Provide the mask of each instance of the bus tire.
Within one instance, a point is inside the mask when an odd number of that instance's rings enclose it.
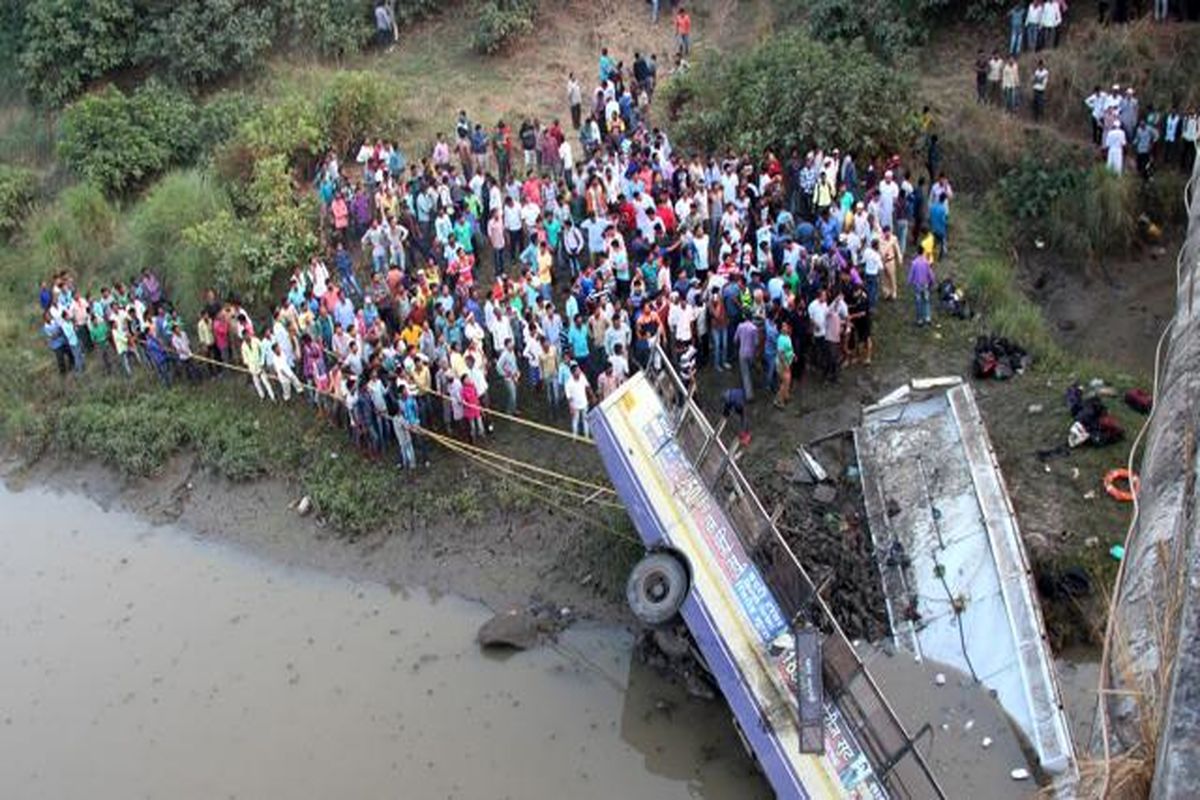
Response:
[[[661,625],[671,620],[679,611],[688,593],[689,583],[687,568],[679,557],[667,552],[655,552],[647,555],[634,566],[629,575],[626,594],[630,608],[636,618],[645,625],[652,626]]]

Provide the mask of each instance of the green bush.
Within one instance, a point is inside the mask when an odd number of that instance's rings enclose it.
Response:
[[[170,166],[184,161],[195,152],[195,106],[188,97],[152,80],[128,96],[111,85],[101,92],[81,98],[63,111],[58,149],[59,157],[71,170],[111,193],[119,193],[134,187]]]
[[[212,153],[218,147],[234,136],[240,127],[258,108],[256,101],[246,93],[234,91],[225,91],[212,95],[198,110],[195,135],[196,151],[197,157]]]
[[[808,4],[808,27],[813,37],[828,42],[862,40],[869,50],[885,61],[894,63],[902,58],[923,39],[925,28],[905,6],[892,0],[815,0]]]
[[[247,147],[257,158],[274,154],[281,154],[294,161],[310,158],[324,151],[328,144],[327,135],[316,104],[312,99],[298,92],[294,92],[263,108],[243,124],[233,145]]]
[[[188,248],[182,257],[195,261],[181,265],[182,270],[207,274],[213,287],[222,295],[237,294],[247,304],[266,302],[272,295],[272,284],[299,264],[305,263],[318,247],[315,200],[310,193],[298,194],[293,190],[288,163],[283,156],[275,154],[256,163],[254,176],[247,189],[250,213],[240,218],[226,209],[184,230],[183,238]]]
[[[47,276],[60,269],[69,268],[86,281],[100,273],[105,264],[117,231],[117,212],[100,190],[92,185],[84,183],[68,188],[60,194],[55,204],[35,217],[30,227],[30,276],[39,278]]]
[[[36,173],[26,168],[0,164],[0,238],[7,239],[18,229],[28,213],[35,198],[38,187],[38,179]]]
[[[37,103],[58,106],[81,91],[91,81],[109,72],[129,65],[137,29],[133,0],[30,0],[25,5],[21,69],[29,96]]]
[[[472,40],[474,49],[481,54],[488,55],[496,53],[503,49],[518,37],[532,33],[537,5],[534,0],[486,0],[480,5],[476,29]]]
[[[166,12],[154,17],[139,36],[136,48],[137,59],[143,65],[162,69],[173,81],[186,86],[196,86],[251,67],[271,47],[275,30],[275,13],[271,5],[249,0],[182,0],[168,6]]]
[[[759,153],[768,148],[786,151],[792,148],[835,147],[868,153],[897,151],[910,144],[916,131],[911,80],[889,69],[858,42],[836,46],[814,41],[798,31],[779,35],[740,55],[708,57],[683,76],[672,78],[663,89],[668,116],[679,141],[710,151],[729,148]]]
[[[132,273],[145,268],[153,268],[159,273],[171,297],[184,314],[190,318],[200,309],[204,291],[211,284],[211,271],[206,259],[189,244],[185,237],[184,231],[231,209],[229,200],[212,179],[201,171],[172,172],[152,187],[145,197],[133,208],[111,261],[126,272]]]
[[[376,76],[366,72],[353,71],[339,73],[335,81],[322,93],[318,112],[323,133],[322,139],[328,146],[345,155],[365,137],[378,131],[379,123],[395,117],[395,109],[391,98]]]
[[[371,0],[284,0],[281,4],[281,22],[285,30],[285,35],[292,47],[329,57],[338,58],[358,52],[369,40],[374,29],[372,12],[374,4]]]
[[[85,401],[67,406],[60,411],[54,427],[56,443],[62,448],[108,461],[126,473],[133,475],[148,475],[160,468],[165,462],[187,439],[182,416],[169,407],[165,393],[145,392],[136,393],[117,402]]]
[[[999,181],[997,186],[1009,211],[1019,220],[1031,220],[1045,218],[1058,199],[1077,190],[1083,180],[1084,173],[1077,169],[1044,163],[1030,156],[1026,156],[1017,167]]]
[[[1136,240],[1137,220],[1141,212],[1135,180],[1130,176],[1115,176],[1100,165],[1084,168],[1046,163],[1027,157],[1007,176],[997,183],[997,189],[1008,212],[1017,220],[1026,241],[1036,239],[1053,252],[1089,261],[1103,261],[1105,257],[1129,252]]]

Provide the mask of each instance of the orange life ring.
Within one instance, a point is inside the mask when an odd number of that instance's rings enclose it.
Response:
[[[1108,471],[1104,478],[1104,487],[1107,494],[1111,497],[1121,502],[1131,502],[1140,489],[1140,480],[1136,473],[1131,473],[1128,469],[1120,468]],[[1118,481],[1125,481],[1129,488],[1121,489],[1116,485]]]

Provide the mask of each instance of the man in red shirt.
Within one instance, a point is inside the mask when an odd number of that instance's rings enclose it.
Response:
[[[685,8],[681,6],[676,13],[674,21],[677,43],[678,52],[684,56],[690,55],[690,45],[691,19]]]
[[[662,221],[665,231],[669,234],[674,234],[677,225],[677,221],[669,199],[669,195],[663,194],[659,199],[659,203],[656,210],[657,217]]]

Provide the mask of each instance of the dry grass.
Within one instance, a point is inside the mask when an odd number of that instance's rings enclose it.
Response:
[[[368,70],[393,79],[398,87],[400,114],[397,126],[409,145],[431,143],[438,132],[451,135],[458,109],[466,109],[471,119],[491,127],[501,118],[515,127],[527,115],[546,122],[555,118],[569,126],[566,86],[568,72],[575,72],[586,92],[595,82],[600,47],[608,47],[611,55],[631,65],[634,51],[658,54],[660,83],[667,78],[675,45],[668,3],[662,3],[663,12],[658,25],[650,25],[648,4],[601,0],[591,3],[542,0],[535,23],[535,32],[494,57],[480,57],[471,47],[472,11],[467,3],[403,32],[396,48],[390,52],[373,51],[345,62],[343,68]],[[687,4],[693,18],[693,50],[732,48],[770,27],[771,7],[766,1],[704,0]],[[310,85],[335,68],[299,64],[284,59],[275,64],[271,75],[278,85]]]
[[[1179,616],[1184,601],[1186,585],[1185,560],[1180,540],[1177,536],[1175,543],[1160,539],[1155,548],[1156,564],[1149,592],[1148,618],[1138,622],[1145,622],[1159,656],[1152,665],[1146,667],[1147,655],[1133,640],[1119,615],[1113,626],[1109,650],[1109,674],[1102,670],[1100,692],[1102,700],[1101,712],[1108,715],[1112,751],[1109,758],[1097,757],[1081,761],[1080,797],[1108,800],[1141,800],[1149,796],[1155,773],[1159,743],[1166,721],[1166,704],[1171,684],[1175,653],[1178,646]]]

